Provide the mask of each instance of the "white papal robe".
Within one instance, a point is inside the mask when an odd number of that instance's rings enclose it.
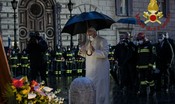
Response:
[[[109,48],[107,40],[99,36],[96,36],[94,40],[92,41],[92,45],[95,49],[95,50],[91,56],[89,56],[85,53],[87,52],[82,52],[78,55],[80,55],[86,58],[86,77],[87,77],[92,80],[95,86],[96,90],[96,104],[110,104],[109,101],[109,85],[110,81],[109,74],[109,70],[110,66],[108,58]],[[87,42],[84,48],[87,50],[89,50],[89,42]]]

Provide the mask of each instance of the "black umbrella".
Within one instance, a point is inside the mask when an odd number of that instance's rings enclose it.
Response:
[[[70,18],[65,25],[62,31],[62,33],[68,33],[72,35],[83,33],[87,33],[86,32],[89,27],[93,27],[97,30],[105,29],[106,28],[110,28],[110,26],[114,23],[116,22],[113,19],[106,15],[95,11],[90,11],[92,12],[84,12],[78,15],[76,15]]]

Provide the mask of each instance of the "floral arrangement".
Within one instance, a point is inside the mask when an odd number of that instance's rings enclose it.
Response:
[[[13,79],[12,84],[11,83],[10,88],[6,88],[8,89],[6,96],[10,95],[14,95],[16,100],[18,104],[42,104],[40,103],[45,104],[63,104],[64,98],[59,98],[55,95],[58,94],[61,90],[52,91],[53,89],[47,86],[44,86],[44,82],[39,83],[33,80],[34,81],[29,82],[27,78],[28,77],[23,77],[19,79]]]

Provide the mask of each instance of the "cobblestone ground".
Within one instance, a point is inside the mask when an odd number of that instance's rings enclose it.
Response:
[[[109,104],[175,104],[175,91],[172,87],[172,89],[170,89],[170,93],[167,94],[163,92],[157,92],[155,96],[150,97],[144,96],[140,96],[136,95],[134,91],[129,91],[128,94],[123,94],[121,90],[119,88],[115,83],[113,79],[111,77],[110,84],[110,99],[111,103]],[[61,89],[61,92],[57,95],[60,97],[66,98],[65,99],[64,104],[68,104],[68,100],[69,88],[70,85],[72,80],[78,77],[58,77],[54,75],[49,75],[48,80],[48,86],[49,86],[55,89]]]

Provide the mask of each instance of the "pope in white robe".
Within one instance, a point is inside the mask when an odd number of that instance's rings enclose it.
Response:
[[[109,101],[109,85],[110,81],[109,74],[109,70],[110,66],[108,58],[109,48],[107,40],[97,35],[97,33],[95,29],[93,28],[89,28],[87,31],[87,37],[89,37],[89,41],[83,46],[81,48],[79,52],[79,56],[80,55],[86,58],[86,77],[92,80],[95,86],[96,90],[96,104],[110,104]]]

